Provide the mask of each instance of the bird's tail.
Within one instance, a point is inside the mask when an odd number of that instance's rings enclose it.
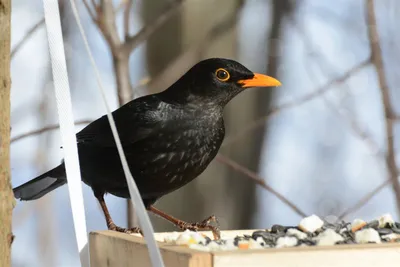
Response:
[[[60,165],[53,169],[13,189],[15,198],[27,201],[37,199],[52,191],[61,186],[67,183],[67,179],[65,177],[65,171],[64,164],[60,164]]]

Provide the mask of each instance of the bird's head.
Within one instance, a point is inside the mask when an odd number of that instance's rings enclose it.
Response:
[[[262,74],[254,73],[241,64],[233,60],[218,58],[212,58],[201,61],[194,66],[164,93],[170,96],[170,97],[187,103],[200,105],[204,103],[224,106],[234,97],[241,92],[248,88],[257,87],[271,87],[282,85],[277,79]]]

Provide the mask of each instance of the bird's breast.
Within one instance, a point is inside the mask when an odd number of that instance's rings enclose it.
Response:
[[[197,122],[185,128],[178,124],[175,130],[167,129],[158,132],[154,139],[143,144],[142,151],[132,163],[136,166],[135,170],[140,172],[136,175],[141,177],[145,182],[145,187],[149,181],[152,181],[152,189],[157,184],[160,190],[171,191],[191,181],[204,171],[217,154],[223,140],[225,131],[224,130],[223,123],[209,124]]]

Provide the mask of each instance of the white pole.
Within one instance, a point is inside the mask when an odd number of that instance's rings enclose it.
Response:
[[[83,196],[82,190],[80,170],[77,146],[71,100],[65,56],[58,1],[56,0],[43,0],[44,6],[45,21],[47,33],[55,91],[62,143],[63,147],[65,166],[68,183],[69,194],[77,244],[80,255],[81,266],[86,267],[90,266],[88,250],[88,243]]]

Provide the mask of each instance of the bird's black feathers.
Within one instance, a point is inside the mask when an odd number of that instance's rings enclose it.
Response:
[[[248,79],[254,76],[252,72],[237,62],[225,59],[208,59],[197,64],[193,67],[182,77],[166,90],[160,93],[142,97],[129,102],[112,113],[126,156],[131,171],[146,205],[150,205],[160,197],[181,187],[191,181],[203,172],[216,155],[222,143],[225,133],[223,118],[223,109],[226,104],[243,89],[237,82],[242,79]],[[107,117],[103,116],[87,126],[77,134],[78,149],[82,180],[93,189],[97,196],[108,192],[120,197],[129,198],[129,193],[122,167]],[[64,166],[61,165],[55,169],[32,180],[14,189],[15,197],[27,200],[35,199],[66,183]],[[229,73],[228,81],[222,81],[216,75],[217,68],[222,68]]]
[[[129,145],[149,136],[152,132],[156,132],[160,119],[155,115],[160,102],[155,96],[148,96],[139,98],[126,104],[113,112],[112,115],[115,121],[118,132],[122,145]],[[77,142],[81,145],[109,147],[116,147],[107,116],[104,115],[87,126],[78,133],[77,134]]]
[[[13,191],[15,198],[23,200],[33,200],[37,199],[59,187],[65,184],[67,181],[65,177],[65,173],[64,164],[61,164],[55,168],[39,176],[20,186],[13,189]]]

